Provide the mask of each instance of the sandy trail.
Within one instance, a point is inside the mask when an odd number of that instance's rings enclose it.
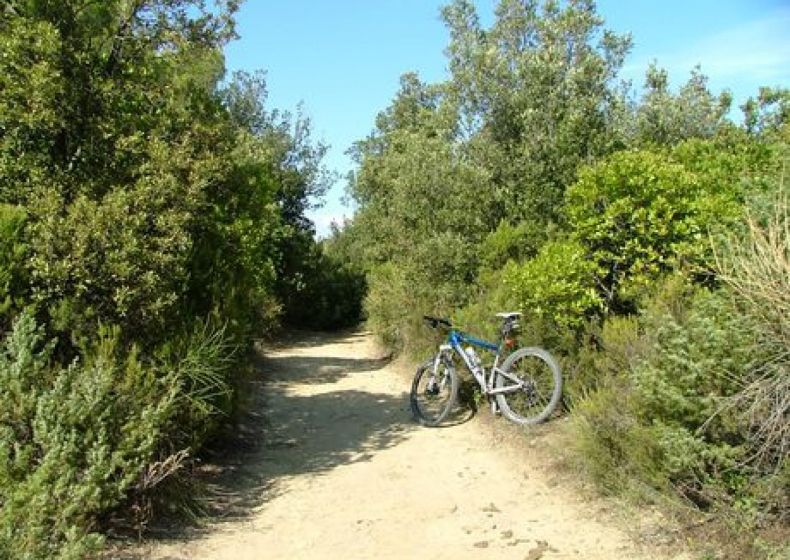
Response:
[[[145,558],[166,559],[352,558],[505,559],[626,559],[656,557],[641,551],[608,515],[601,513],[602,505],[585,501],[560,483],[522,446],[507,445],[495,435],[502,419],[490,424],[477,419],[447,428],[431,429],[418,426],[410,418],[405,374],[380,358],[369,334],[357,334],[329,337],[312,337],[268,351],[261,367],[265,379],[261,415],[268,422],[264,442],[241,463],[233,476],[249,481],[237,489],[250,504],[245,515],[217,523],[195,535],[147,544],[140,552]]]

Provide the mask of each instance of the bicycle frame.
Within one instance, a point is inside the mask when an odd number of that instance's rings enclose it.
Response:
[[[447,343],[440,345],[440,350],[435,359],[434,372],[438,369],[439,364],[445,354],[455,352],[462,360],[468,370],[472,373],[479,385],[484,395],[493,395],[512,392],[519,390],[524,386],[524,382],[518,378],[498,368],[504,345],[504,341],[497,344],[474,337],[452,328],[448,335]],[[477,368],[471,362],[463,347],[463,344],[471,345],[495,354],[493,365],[487,370],[482,364]],[[497,374],[516,384],[494,389],[494,380]]]
[[[495,315],[502,319],[498,342],[494,343],[470,335],[454,327],[449,319],[424,315],[423,319],[429,328],[447,330],[447,336],[432,359],[418,367],[412,384],[410,404],[415,417],[425,426],[439,426],[452,410],[459,393],[459,377],[457,369],[461,367],[455,354],[478,383],[480,390],[474,397],[486,396],[494,414],[500,413],[515,423],[526,425],[539,423],[549,418],[560,402],[562,386],[561,369],[556,359],[540,347],[519,347],[512,335],[519,327],[520,312],[500,312]],[[473,348],[494,354],[493,363],[486,360],[487,367],[479,360]]]

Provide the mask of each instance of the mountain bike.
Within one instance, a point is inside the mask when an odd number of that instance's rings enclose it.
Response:
[[[420,423],[427,426],[438,426],[447,417],[456,401],[459,389],[459,381],[456,369],[457,358],[471,373],[479,385],[482,395],[488,399],[494,413],[500,412],[511,421],[524,425],[536,424],[545,421],[555,410],[561,398],[562,384],[561,370],[556,360],[546,350],[536,347],[526,347],[512,351],[516,343],[513,335],[519,326],[518,321],[521,314],[516,312],[496,313],[502,321],[499,343],[494,343],[479,339],[453,327],[450,320],[428,316],[423,317],[428,326],[435,329],[444,328],[448,330],[447,342],[440,345],[436,355],[419,366],[412,383],[410,401],[413,414]],[[488,367],[484,367],[475,347],[494,355],[493,363]]]

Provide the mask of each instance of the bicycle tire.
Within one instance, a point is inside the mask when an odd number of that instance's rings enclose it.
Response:
[[[513,422],[524,425],[538,424],[549,418],[560,402],[562,391],[562,376],[560,367],[556,360],[544,349],[535,347],[521,348],[509,355],[503,364],[501,369],[509,374],[517,376],[525,381],[525,387],[513,393],[501,393],[495,395],[496,401],[503,415]],[[504,388],[509,381],[499,373],[495,380],[495,387],[499,389]],[[547,393],[543,387],[552,384],[551,392]]]
[[[422,387],[421,383],[426,380],[428,376],[433,375],[434,359],[429,359],[418,367],[412,384],[410,395],[410,405],[415,419],[424,426],[438,426],[447,417],[456,401],[459,387],[457,374],[453,366],[442,361],[438,364],[443,377],[439,381],[439,388],[445,401],[440,402],[439,393],[431,394],[429,385]],[[432,408],[424,406],[434,404]]]

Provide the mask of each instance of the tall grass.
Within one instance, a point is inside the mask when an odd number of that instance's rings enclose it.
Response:
[[[787,195],[782,178],[778,193],[774,194],[770,212],[764,216],[751,214],[746,218],[746,235],[727,238],[721,251],[717,254],[716,266],[719,277],[730,289],[747,314],[753,317],[759,330],[758,335],[761,359],[745,382],[742,390],[728,400],[725,406],[742,412],[750,427],[752,447],[750,462],[759,468],[777,472],[787,460],[790,444],[790,226]]]

